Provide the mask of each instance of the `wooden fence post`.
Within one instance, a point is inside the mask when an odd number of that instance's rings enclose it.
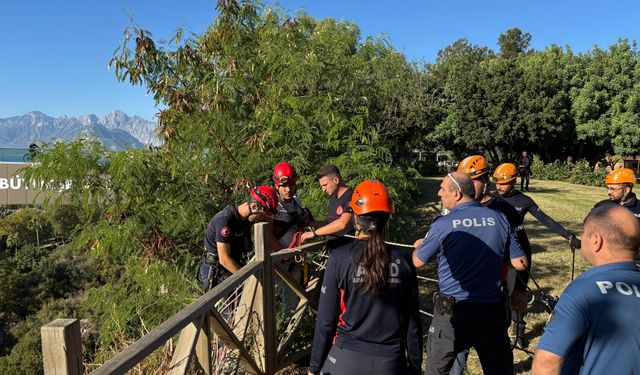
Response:
[[[270,226],[266,223],[259,223],[254,226],[255,234],[255,239],[254,243],[256,254],[256,261],[262,261],[263,266],[261,279],[263,298],[263,315],[264,339],[265,361],[265,374],[274,374],[277,369],[277,353],[275,325],[276,327],[275,316],[274,282],[272,261],[268,247],[270,236]]]
[[[43,357],[44,371],[44,375],[81,375],[83,371],[81,339],[80,326],[79,320],[75,319],[57,319],[41,328],[42,353]]]

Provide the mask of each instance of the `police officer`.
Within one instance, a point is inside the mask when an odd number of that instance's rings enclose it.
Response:
[[[314,238],[317,236],[325,236],[327,249],[331,250],[347,243],[351,243],[351,239],[342,236],[345,234],[354,234],[353,219],[353,215],[349,203],[352,196],[353,190],[347,186],[341,176],[339,169],[334,165],[325,165],[315,174],[323,191],[330,196],[327,215],[327,222],[316,224],[314,230],[305,232],[302,237],[303,241]]]
[[[422,336],[416,271],[411,259],[411,254],[404,250],[395,248],[384,242],[385,227],[392,211],[392,205],[387,189],[380,181],[366,180],[356,187],[350,202],[355,218],[358,239],[331,252],[326,267],[319,304],[309,370],[309,374],[323,373],[332,375],[361,374],[399,375],[420,373],[422,358]]]
[[[532,370],[534,374],[640,374],[640,321],[637,316],[640,309],[640,273],[633,261],[640,243],[640,224],[629,211],[617,205],[603,205],[592,210],[584,221],[581,251],[584,258],[594,267],[581,274],[566,288],[554,309],[554,313],[539,342],[535,353]]]
[[[246,263],[247,254],[252,248],[250,232],[251,227],[255,222],[265,221],[276,212],[278,199],[276,192],[273,188],[266,186],[259,186],[250,189],[250,196],[247,202],[237,205],[229,205],[215,215],[210,221],[205,232],[205,255],[200,265],[199,279],[207,289],[211,289],[237,271]]]
[[[476,349],[485,374],[513,374],[513,358],[507,333],[507,317],[500,291],[502,282],[501,272],[506,257],[516,269],[524,269],[528,263],[527,258],[505,216],[497,211],[482,207],[480,203],[474,200],[475,190],[472,180],[465,173],[455,172],[444,177],[438,193],[444,207],[451,210],[448,215],[438,217],[432,224],[424,240],[416,241],[413,259],[415,265],[420,268],[436,255],[438,260],[439,290],[434,297],[435,307],[427,343],[427,374],[448,374],[457,354],[471,347]]]
[[[490,180],[489,175],[490,169],[483,155],[473,155],[466,158],[459,164],[458,171],[467,174],[472,178],[475,189],[474,199],[479,202],[485,207],[498,211],[505,215],[509,224],[513,227],[519,242],[526,255],[530,267],[532,253],[530,243],[523,223],[523,219],[513,206],[499,196],[493,195],[489,193]],[[524,314],[527,305],[526,292],[529,275],[528,269],[515,273],[511,270],[509,274],[514,281],[511,292],[511,304],[512,308],[511,315],[513,323],[511,336],[513,345],[524,349],[526,347]],[[458,366],[466,363],[466,353],[462,353],[458,359],[452,371],[452,375],[460,374],[462,369]]]
[[[614,170],[607,175],[605,179],[605,183],[607,187],[607,191],[609,199],[598,202],[594,207],[598,207],[607,204],[619,204],[626,208],[635,216],[640,220],[640,205],[638,204],[638,200],[633,190],[633,188],[636,182],[636,177],[633,171],[628,168],[620,168]]]
[[[528,155],[527,151],[523,151],[521,156],[518,160],[518,167],[520,175],[521,181],[520,179],[521,191],[525,190],[529,192],[529,183],[531,171],[531,167],[532,163],[531,159]],[[526,181],[526,186],[525,184]]]

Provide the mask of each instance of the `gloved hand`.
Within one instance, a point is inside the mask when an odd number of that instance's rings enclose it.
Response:
[[[574,235],[571,235],[568,240],[571,250],[574,251],[581,248],[581,240]]]

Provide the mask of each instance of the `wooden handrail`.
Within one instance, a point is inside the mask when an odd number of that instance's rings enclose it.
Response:
[[[183,373],[187,368],[194,349],[201,352],[197,357],[204,367],[210,367],[209,345],[195,345],[196,341],[202,341],[199,332],[207,341],[210,336],[209,321],[222,340],[241,351],[240,359],[247,372],[261,374],[274,374],[283,363],[304,354],[309,348],[304,348],[293,356],[278,352],[285,349],[294,334],[290,331],[281,343],[276,342],[274,281],[277,276],[301,298],[297,314],[291,328],[295,332],[305,309],[309,307],[314,311],[317,307],[317,302],[309,299],[309,293],[318,282],[316,277],[306,289],[277,266],[281,259],[320,249],[324,246],[324,242],[309,243],[299,247],[271,253],[266,247],[269,242],[270,229],[268,223],[257,223],[254,227],[256,258],[218,285],[206,293],[97,368],[90,374],[122,374],[134,367],[155,350],[163,345],[176,334],[182,331],[179,348],[175,354],[172,372]],[[240,336],[236,337],[234,331],[225,322],[215,307],[215,303],[228,295],[251,277],[255,277],[252,285],[259,285],[253,294],[245,296],[251,301],[257,301],[257,305],[249,308],[259,319],[247,320],[239,324],[258,329],[256,338],[258,347],[251,349],[251,353],[242,345]],[[258,327],[252,322],[258,322]],[[260,347],[256,355],[255,350]],[[81,348],[78,352],[81,357]]]
[[[252,261],[218,285],[189,305],[155,328],[118,354],[113,357],[91,373],[92,375],[111,374],[121,374],[132,368],[151,353],[189,324],[206,313],[213,308],[215,302],[237,287],[238,285],[261,269],[262,261]]]

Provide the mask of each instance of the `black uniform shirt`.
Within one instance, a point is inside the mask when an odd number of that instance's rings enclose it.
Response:
[[[224,273],[230,273],[219,262],[217,246],[218,242],[230,244],[231,250],[231,258],[240,264],[244,264],[247,251],[251,248],[251,232],[250,234],[251,223],[240,218],[237,208],[233,205],[229,205],[215,215],[210,221],[206,229],[204,242],[207,253],[212,253],[217,261],[217,268]],[[200,267],[199,278],[204,285],[208,284],[208,278],[209,268],[203,260]]]
[[[387,245],[389,257],[389,283],[377,298],[364,294],[359,290],[364,273],[356,265],[366,246],[366,241],[355,241],[354,243],[345,245],[331,252],[326,266],[318,309],[309,370],[317,373],[322,366],[333,342],[337,346],[365,354],[383,356],[397,356],[406,354],[410,367],[411,373],[420,372],[420,365],[422,361],[422,332],[419,308],[417,278],[410,251],[393,248]]]
[[[538,206],[533,199],[519,191],[515,190],[514,194],[507,196],[501,195],[500,197],[512,205],[523,219],[528,212],[548,228],[568,240],[572,234],[561,225],[551,218],[543,211]]]
[[[632,192],[629,194],[629,198],[626,203],[621,206],[625,207],[635,216],[640,220],[640,206],[636,194]],[[619,204],[609,199],[607,199],[597,203],[593,208],[595,208],[605,204]]]
[[[530,265],[531,263],[532,253],[531,246],[526,233],[522,218],[515,208],[505,200],[502,197],[493,195],[489,201],[482,203],[483,206],[500,212],[506,216],[507,220],[514,230],[519,243],[524,251]],[[526,290],[526,284],[528,283],[529,275],[527,272],[520,272],[518,279],[516,279],[515,289],[520,290]]]
[[[352,197],[353,191],[350,187],[338,198],[336,195],[331,195],[328,207],[327,218],[328,222],[330,223],[338,219],[344,213],[352,213],[350,206],[350,202]],[[352,222],[342,231],[335,234],[326,236],[326,248],[333,249],[351,242],[351,238],[339,237],[344,234],[354,234],[354,227]]]
[[[277,213],[273,216],[274,236],[283,246],[288,247],[291,245],[295,232],[299,229],[302,224],[302,203],[295,195],[290,203],[286,203],[279,199]]]

